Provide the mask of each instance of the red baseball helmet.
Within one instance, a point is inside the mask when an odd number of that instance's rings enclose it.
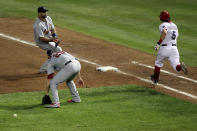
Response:
[[[159,14],[161,15],[159,16],[161,21],[170,21],[170,15],[167,11],[163,11]]]

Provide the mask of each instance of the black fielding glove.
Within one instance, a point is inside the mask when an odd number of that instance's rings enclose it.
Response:
[[[42,99],[42,105],[49,104],[53,103],[52,102],[49,95],[44,95]]]

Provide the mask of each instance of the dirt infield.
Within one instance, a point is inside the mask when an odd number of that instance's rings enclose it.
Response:
[[[113,66],[118,68],[123,71],[145,79],[149,79],[150,75],[153,73],[153,69],[151,69],[134,64],[131,63],[131,61],[137,61],[145,64],[154,66],[155,56],[142,52],[128,48],[120,46],[98,39],[79,33],[56,27],[58,35],[62,40],[64,42],[61,46],[64,50],[78,57],[106,66]],[[38,48],[29,45],[25,45],[19,42],[0,37],[0,55],[1,59],[0,78],[0,92],[1,94],[5,93],[20,92],[39,91],[44,90],[46,85],[46,75],[39,74],[39,68],[46,59],[46,55],[44,51]],[[87,88],[104,86],[119,85],[134,84],[144,86],[148,88],[159,91],[172,96],[193,102],[197,104],[197,99],[193,99],[184,95],[167,90],[159,86],[153,87],[153,85],[140,80],[135,77],[125,75],[114,72],[99,72],[95,70],[97,66],[82,62],[82,76],[85,82],[85,86],[82,88]],[[33,21],[25,19],[17,18],[0,18],[0,33],[8,35],[19,38],[26,41],[34,42],[33,37]],[[163,84],[172,88],[192,94],[197,96],[197,84],[193,82],[179,78],[163,73],[161,73],[160,80],[159,82]],[[197,79],[197,68],[188,67],[189,71],[188,78]],[[167,61],[162,69],[184,76],[182,72],[176,73]],[[59,88],[64,88],[66,84],[61,84]]]

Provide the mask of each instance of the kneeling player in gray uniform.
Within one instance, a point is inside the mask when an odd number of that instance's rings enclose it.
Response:
[[[59,52],[48,51],[47,53],[49,57],[49,62],[47,71],[48,75],[48,80],[50,80],[48,88],[50,87],[52,94],[53,101],[52,104],[44,106],[50,108],[56,108],[60,107],[60,103],[59,99],[57,86],[59,83],[66,82],[67,85],[70,90],[72,97],[73,98],[67,101],[70,102],[81,102],[81,100],[78,92],[76,88],[75,84],[73,80],[75,77],[76,76],[78,77],[78,81],[79,85],[83,85],[84,84],[82,79],[80,75],[81,66],[79,61],[73,56],[70,54],[63,51]],[[60,71],[53,77],[55,70]]]
[[[52,51],[57,52],[62,51],[61,47],[58,46],[59,42],[60,42],[58,38],[57,37],[56,31],[53,23],[51,18],[48,16],[47,15],[47,11],[48,11],[44,6],[43,8],[42,6],[38,8],[38,17],[35,22],[33,26],[34,32],[34,39],[36,43],[36,45],[42,49],[47,51],[50,50],[54,50]],[[40,73],[45,73],[47,72],[47,68],[48,60],[46,60],[46,61],[40,68]]]

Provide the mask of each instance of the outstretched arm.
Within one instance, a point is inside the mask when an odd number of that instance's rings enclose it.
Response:
[[[40,41],[48,43],[49,42],[54,42],[54,38],[41,37],[40,38],[39,37]]]
[[[47,79],[47,80],[46,93],[47,96],[49,93],[50,86],[49,82],[50,84],[50,79]]]
[[[77,76],[78,80],[78,84],[82,86],[84,85],[83,79],[81,77],[80,71]]]
[[[55,73],[50,73],[52,74],[49,74],[47,78],[46,89],[46,95],[50,94],[49,93],[50,85],[50,80],[53,78],[54,74]]]

